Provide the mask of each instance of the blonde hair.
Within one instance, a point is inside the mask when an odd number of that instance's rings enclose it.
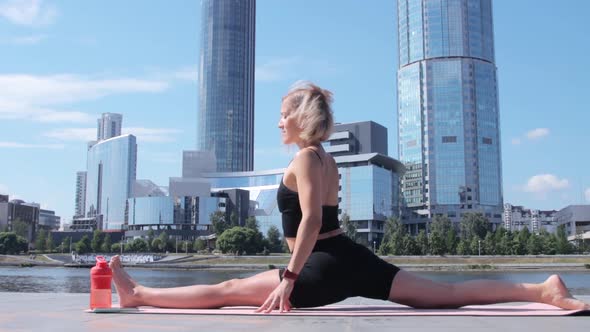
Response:
[[[291,112],[296,118],[302,131],[300,137],[304,142],[311,143],[317,143],[327,140],[331,134],[333,129],[333,115],[331,105],[333,100],[331,92],[321,88],[311,82],[299,81],[294,84],[282,101],[288,103]]]

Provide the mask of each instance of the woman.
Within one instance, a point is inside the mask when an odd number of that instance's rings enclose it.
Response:
[[[258,307],[257,312],[288,311],[293,307],[312,307],[330,304],[352,296],[360,296],[391,301],[418,308],[457,308],[465,305],[523,301],[545,303],[566,309],[590,309],[590,305],[572,297],[559,276],[553,275],[540,284],[521,284],[482,280],[454,284],[440,283],[418,277],[380,259],[364,246],[355,243],[344,235],[337,221],[339,176],[337,166],[333,158],[325,152],[320,143],[329,137],[333,124],[330,92],[310,83],[302,83],[292,88],[282,101],[281,116],[278,126],[281,130],[283,144],[297,144],[299,150],[285,172],[277,194],[278,206],[282,214],[284,234],[292,256],[286,270],[269,270],[248,278],[230,280],[214,285],[199,285],[171,288],[150,288],[139,285],[121,267],[119,257],[114,257],[111,263],[116,287],[122,307],[148,306],[183,308],[212,308],[247,305]]]

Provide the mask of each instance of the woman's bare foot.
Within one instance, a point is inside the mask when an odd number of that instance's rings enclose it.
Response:
[[[124,269],[121,264],[120,258],[117,254],[116,256],[112,257],[109,265],[113,273],[113,280],[115,284],[115,287],[119,297],[120,306],[124,308],[127,307],[136,307],[140,305],[138,293],[138,290],[141,286],[136,283],[127,273]]]
[[[547,304],[550,304],[564,309],[573,310],[590,310],[590,305],[573,297],[568,290],[564,283],[558,275],[552,275],[542,284],[543,286],[542,301]]]

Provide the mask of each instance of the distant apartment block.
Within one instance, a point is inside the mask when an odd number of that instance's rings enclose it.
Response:
[[[522,206],[515,206],[507,203],[504,204],[503,223],[505,229],[512,231],[519,231],[526,227],[530,231],[537,234],[543,229],[551,233],[555,232],[557,225],[556,216],[557,210],[546,210],[528,209]]]
[[[76,186],[75,207],[75,211],[74,218],[79,217],[84,217],[85,213],[86,203],[85,205],[86,195],[86,188],[87,172],[83,171],[77,172],[76,179]]]
[[[97,120],[97,141],[105,140],[111,138],[116,137],[121,135],[122,125],[122,115],[115,113],[103,113],[100,119]]]

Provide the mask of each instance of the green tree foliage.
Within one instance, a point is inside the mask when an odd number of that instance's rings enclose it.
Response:
[[[40,229],[37,233],[36,235],[35,242],[35,249],[40,252],[44,252],[46,249],[46,232],[44,229]]]
[[[173,245],[171,240],[167,232],[164,231],[156,238],[159,239],[158,246],[158,248],[159,252],[163,252],[170,251],[173,249]]]
[[[160,237],[156,237],[158,238],[153,239],[151,245],[151,250],[155,252],[162,252],[164,251],[166,246],[165,243],[163,243]],[[112,250],[115,251],[115,249]]]
[[[270,252],[276,253],[284,251],[283,250],[281,235],[279,230],[276,226],[272,225],[268,228],[267,234],[267,238]]]
[[[76,252],[79,254],[85,254],[90,252],[92,248],[91,247],[91,241],[87,235],[84,235],[75,245]]]
[[[379,255],[403,255],[403,238],[405,233],[405,229],[401,223],[398,218],[393,217],[386,219],[385,223],[384,236],[378,251]]]
[[[435,216],[430,224],[430,250],[433,255],[443,255],[447,253],[451,253],[453,248],[449,248],[448,245],[455,246],[449,239],[456,239],[456,237],[453,237],[454,231],[454,227],[451,221],[446,217],[442,216]]]
[[[197,252],[201,251],[206,249],[207,247],[206,241],[203,240],[199,238],[196,238],[193,244],[193,250]]]
[[[543,253],[543,241],[541,236],[534,235],[530,236],[527,242],[527,253],[531,255],[537,255]]]
[[[132,241],[126,244],[126,251],[134,252],[139,253],[148,251],[148,245],[146,241],[141,238],[137,238]]]
[[[111,251],[114,253],[120,253],[121,249],[121,244],[119,243],[115,243],[111,245]]]
[[[421,255],[425,255],[429,254],[429,247],[428,238],[424,229],[421,229],[418,234],[416,240],[419,250],[419,254]]]
[[[357,228],[355,224],[351,221],[349,215],[345,213],[343,213],[341,217],[341,226],[345,233],[347,237],[348,237],[354,241],[356,240],[357,232]]]
[[[465,239],[471,240],[474,235],[480,239],[484,239],[488,231],[491,229],[490,224],[488,219],[484,217],[481,213],[465,213],[462,217],[460,223],[460,238]]]
[[[263,250],[261,239],[262,240],[258,233],[251,229],[237,226],[223,232],[217,239],[217,247],[224,253],[230,253],[243,254],[241,253],[254,254]]]
[[[64,252],[68,251],[69,253],[71,241],[71,237],[68,236],[63,239],[61,245],[60,245],[62,249],[61,251]]]
[[[13,232],[2,232],[0,235],[0,254],[5,254],[12,255],[17,254],[21,252],[26,252],[28,245],[26,241],[23,237],[17,235]]]
[[[50,231],[48,232],[47,232],[45,248],[49,253],[53,252],[54,248],[55,245],[54,245],[52,233]]]
[[[96,230],[93,232],[93,236],[91,242],[91,248],[93,252],[97,253],[101,251],[102,250],[102,246],[105,234],[100,230]]]
[[[418,255],[420,254],[420,250],[418,246],[414,237],[408,233],[405,233],[403,237],[402,244],[402,250],[404,255]]]
[[[215,211],[217,212],[214,212],[210,215],[210,219],[213,230],[214,233],[218,236],[219,236],[226,230],[231,227],[229,226],[225,219],[225,213],[220,211]]]
[[[104,236],[101,248],[101,251],[105,253],[110,253],[111,251],[112,244],[111,237],[109,233],[105,233]]]
[[[255,232],[259,232],[259,225],[257,219],[253,216],[251,216],[247,218],[245,223],[245,227],[254,230]],[[234,227],[238,225],[233,226]]]
[[[494,239],[494,235],[492,232],[488,232],[485,237],[482,244],[483,248],[482,250],[485,254],[486,255],[495,255],[496,251]]]
[[[567,238],[566,230],[565,225],[562,225],[558,226],[557,231],[555,235],[556,249],[556,253],[559,254],[570,254],[573,250],[571,249],[573,249]]]
[[[230,216],[230,227],[240,226],[239,224],[239,220],[237,214],[234,212],[232,212]]]
[[[150,251],[154,251],[154,249],[152,247],[152,243],[154,239],[155,236],[154,231],[151,226],[150,227],[147,233],[147,240],[146,238],[149,248]]]
[[[29,224],[25,222],[18,218],[12,221],[12,229],[15,234],[24,238],[24,239],[28,239],[29,235]]]

